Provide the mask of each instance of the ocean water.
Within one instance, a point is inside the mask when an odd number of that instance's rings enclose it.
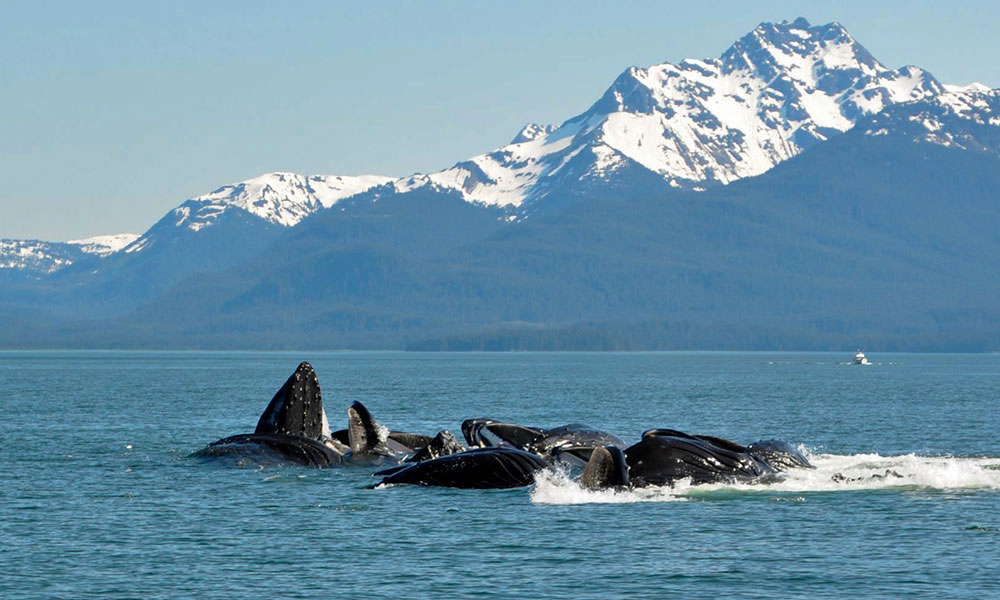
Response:
[[[737,597],[742,598],[1000,598],[1000,355],[875,355],[869,368],[847,365],[850,355],[798,353],[581,353],[535,354],[2,352],[0,361],[0,598],[368,597],[513,598]],[[365,468],[226,467],[189,458],[190,453],[223,436],[252,431],[268,400],[301,359],[316,366],[332,426],[341,427],[348,403],[360,399],[382,423],[398,430],[432,433],[477,416],[541,426],[580,422],[602,427],[632,442],[646,428],[665,427],[745,441],[776,437],[800,444],[818,467],[771,485],[677,486],[620,493],[584,491],[561,472],[544,473],[531,488],[491,491],[396,487],[368,489],[373,480]]]

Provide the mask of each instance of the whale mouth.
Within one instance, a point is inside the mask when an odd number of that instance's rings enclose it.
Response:
[[[490,440],[484,435],[483,430],[485,426],[485,423],[475,423],[471,430],[471,440],[470,444],[479,447],[487,447],[491,445]]]
[[[495,427],[502,427],[503,424],[489,419],[470,419],[463,422],[462,427],[463,434],[471,448],[502,447],[515,447],[492,429]]]
[[[461,430],[464,437],[470,448],[483,447],[484,443],[479,432],[483,422],[481,419],[467,419],[461,425]]]
[[[496,433],[487,425],[484,424],[479,426],[478,431],[479,436],[483,441],[485,446],[490,447],[500,447],[515,448],[516,446],[500,436]]]
[[[569,466],[578,467],[584,467],[589,461],[593,453],[598,447],[587,445],[574,445],[570,443],[565,443],[554,447],[551,451],[552,456],[558,461]]]

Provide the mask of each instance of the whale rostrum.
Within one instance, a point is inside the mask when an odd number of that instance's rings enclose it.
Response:
[[[330,435],[329,425],[323,408],[321,388],[315,371],[310,363],[302,362],[276,393],[261,416],[254,433],[263,434],[296,435],[318,440]]]

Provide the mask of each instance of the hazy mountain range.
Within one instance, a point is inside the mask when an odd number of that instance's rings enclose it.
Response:
[[[11,347],[312,347],[556,349],[575,348],[768,348],[1000,350],[1000,92],[980,85],[948,86],[915,65],[892,70],[876,60],[836,22],[816,27],[799,18],[793,22],[763,23],[717,57],[626,69],[588,110],[558,125],[528,124],[509,144],[436,173],[404,177],[268,174],[185,201],[143,233],[65,242],[0,239],[0,345]]]

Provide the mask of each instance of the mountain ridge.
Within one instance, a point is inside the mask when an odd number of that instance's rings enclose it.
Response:
[[[76,246],[5,240],[3,244],[35,261],[32,272],[0,267],[0,320],[0,343],[11,344],[25,336],[58,344],[193,347],[359,347],[410,348],[593,349],[766,348],[790,344],[828,348],[860,336],[866,347],[998,348],[996,241],[997,160],[1000,155],[1000,92],[977,85],[947,87],[918,67],[887,68],[836,23],[814,26],[801,20],[761,24],[715,59],[693,59],[625,70],[589,109],[557,126],[527,123],[508,145],[438,172],[398,178],[267,174],[188,199],[131,242],[89,253]],[[861,297],[872,315],[852,306]]]
[[[680,191],[649,195],[642,189],[584,199],[561,212],[522,223],[505,223],[482,238],[422,257],[373,244],[323,242],[327,253],[296,252],[285,263],[265,253],[220,281],[204,280],[210,294],[182,287],[128,317],[130,326],[142,331],[154,314],[186,319],[182,339],[216,347],[241,347],[241,339],[272,347],[538,350],[543,349],[850,349],[859,343],[870,349],[1000,350],[1000,316],[994,300],[1000,296],[1000,242],[990,229],[1000,216],[1000,158],[994,153],[913,140],[906,132],[873,136],[866,129],[882,125],[873,119],[851,135],[814,148],[763,175],[706,192]],[[338,231],[361,213],[324,214],[327,231]],[[206,333],[220,328],[233,333],[227,343]],[[425,190],[422,202],[436,204],[435,195]],[[364,203],[359,209],[371,210],[380,203]]]
[[[883,66],[837,22],[814,26],[801,17],[793,21],[763,22],[731,45],[718,57],[627,68],[589,109],[557,126],[528,123],[507,146],[459,162],[441,171],[398,178],[373,175],[349,176],[305,175],[283,172],[267,173],[189,199],[171,211],[178,227],[196,231],[210,227],[224,211],[239,209],[286,227],[347,197],[381,186],[400,194],[427,185],[459,191],[467,201],[504,207],[517,219],[533,213],[529,205],[571,181],[606,180],[625,165],[637,165],[661,176],[671,185],[683,189],[700,189],[760,174],[802,150],[849,129],[858,118],[875,113],[889,105],[939,95],[946,92],[983,91],[983,85],[945,86],[919,67],[907,66],[894,70]],[[10,247],[0,249],[0,268],[34,264],[12,260]],[[121,250],[131,253],[143,251],[153,241],[143,235]],[[67,256],[35,261],[55,270],[72,262]]]

